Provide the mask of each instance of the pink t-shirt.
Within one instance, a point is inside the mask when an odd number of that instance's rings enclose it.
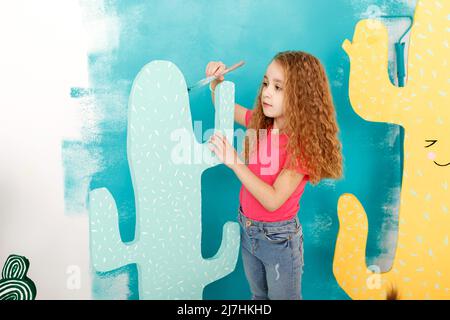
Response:
[[[266,137],[260,135],[259,147],[260,151],[250,156],[248,168],[263,181],[272,186],[286,163],[288,156],[286,150],[288,139],[287,134],[276,134],[269,128]],[[272,222],[289,220],[296,216],[299,209],[299,201],[303,193],[305,186],[309,179],[309,176],[303,168],[297,168],[298,172],[304,174],[304,177],[292,194],[280,208],[272,212],[266,210],[256,198],[242,185],[240,192],[240,202],[244,215],[250,219],[258,221]],[[247,110],[245,117],[246,128],[249,123],[253,110]],[[278,150],[279,157],[275,157]]]

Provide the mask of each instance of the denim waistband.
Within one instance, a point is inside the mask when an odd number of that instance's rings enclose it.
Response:
[[[239,210],[239,219],[242,224],[247,227],[252,226],[261,227],[259,228],[276,227],[282,227],[288,225],[294,224],[295,223],[296,228],[301,228],[300,222],[298,216],[296,216],[293,218],[289,220],[270,222],[258,221],[250,219],[246,217],[242,210],[242,208],[240,205]]]

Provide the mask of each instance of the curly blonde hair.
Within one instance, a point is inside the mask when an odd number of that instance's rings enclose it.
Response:
[[[277,62],[282,66],[285,75],[284,104],[286,127],[282,129],[289,137],[287,148],[287,153],[291,155],[289,163],[286,163],[285,168],[292,169],[300,166],[307,171],[312,184],[318,184],[321,179],[330,178],[339,179],[342,175],[342,161],[341,144],[337,137],[339,131],[336,121],[334,106],[325,70],[319,60],[310,54],[300,51],[285,51],[277,54],[272,60]],[[264,116],[261,98],[263,81],[259,89],[251,119],[248,125],[248,129],[254,129],[256,133],[261,129],[267,129],[273,125],[274,119]],[[260,139],[259,135],[250,136],[247,132],[244,141],[243,152],[244,160],[248,163],[249,153],[253,153]]]

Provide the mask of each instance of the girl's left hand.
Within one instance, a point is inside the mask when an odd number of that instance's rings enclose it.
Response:
[[[227,166],[232,169],[238,164],[243,164],[234,148],[228,141],[220,132],[217,132],[213,135],[212,135],[209,141],[209,147],[215,154],[219,159],[222,162]]]

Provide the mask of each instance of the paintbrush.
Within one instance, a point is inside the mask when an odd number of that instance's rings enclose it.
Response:
[[[246,62],[243,61],[238,62],[240,63],[235,64],[228,68],[224,70],[221,74],[213,76],[208,77],[199,81],[195,84],[192,86],[188,88],[188,92],[189,92],[194,89],[199,88],[210,83],[212,81],[219,77],[236,69],[241,66]]]

